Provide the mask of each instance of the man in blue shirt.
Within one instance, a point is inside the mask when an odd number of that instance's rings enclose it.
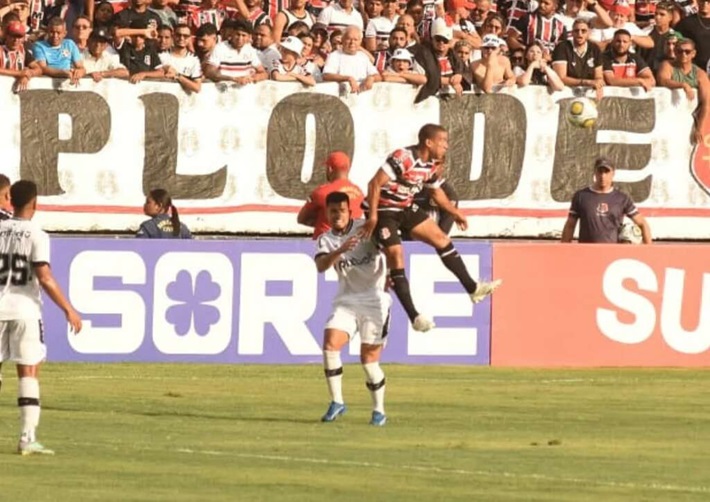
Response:
[[[41,68],[43,75],[55,78],[69,78],[71,83],[76,85],[81,77],[85,74],[81,54],[76,44],[71,40],[66,38],[66,26],[64,20],[58,17],[54,17],[47,23],[46,40],[38,41],[34,46],[33,51],[36,61]]]

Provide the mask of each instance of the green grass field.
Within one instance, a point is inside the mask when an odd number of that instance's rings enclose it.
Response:
[[[349,412],[337,423],[321,424],[318,420],[329,402],[320,366],[115,365],[49,364],[43,369],[41,441],[58,452],[54,457],[20,457],[14,453],[17,432],[16,383],[13,367],[4,368],[5,382],[0,398],[0,501],[232,501],[401,500],[474,501],[540,500],[573,501],[710,500],[710,371],[664,370],[507,370],[491,368],[386,365],[388,425],[381,429],[369,426],[370,403],[360,366],[346,365],[344,383]]]

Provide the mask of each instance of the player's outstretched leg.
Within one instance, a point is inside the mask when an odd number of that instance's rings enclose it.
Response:
[[[344,332],[332,329],[326,329],[324,337],[324,348],[323,352],[324,362],[324,371],[331,401],[325,414],[322,416],[321,421],[326,422],[331,422],[335,420],[346,412],[347,408],[344,403],[342,388],[342,382],[343,368],[340,351],[348,339],[348,335]]]
[[[385,375],[379,364],[383,341],[386,334],[389,320],[388,316],[383,325],[384,330],[379,331],[375,337],[373,333],[360,333],[364,340],[375,343],[362,343],[360,353],[361,363],[366,376],[366,385],[371,396],[373,409],[371,417],[370,424],[374,426],[384,426],[387,421],[384,404],[385,390]]]
[[[425,332],[430,330],[435,327],[434,322],[418,312],[413,303],[408,279],[403,268],[397,268],[395,269],[390,269],[390,278],[394,292],[416,331]]]

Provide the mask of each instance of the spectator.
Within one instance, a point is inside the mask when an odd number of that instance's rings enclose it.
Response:
[[[631,8],[625,0],[618,0],[613,6],[610,16],[614,26],[603,29],[595,29],[591,32],[589,40],[597,44],[603,52],[604,52],[618,30],[622,29],[628,32],[631,36],[632,48],[632,52],[635,51],[634,47],[644,48],[649,49],[653,48],[653,40],[634,24],[628,20],[632,14]]]
[[[415,27],[415,23],[414,19],[411,15],[405,14],[399,17],[395,26],[404,30],[407,35],[407,48],[410,48],[419,42],[418,36]]]
[[[130,29],[132,25],[145,26],[147,30],[151,30],[155,32],[161,24],[161,18],[156,14],[148,9],[149,0],[131,0],[131,7],[121,10],[115,17],[113,23],[116,27],[123,29]],[[121,39],[124,37],[136,34],[132,31],[122,33],[119,31],[115,38]]]
[[[110,45],[111,39],[110,33],[104,28],[100,28],[92,31],[88,41],[88,47],[83,54],[85,67],[87,76],[91,77],[95,82],[99,82],[104,78],[128,78],[129,74],[128,70],[120,61],[119,55],[116,52]]]
[[[275,62],[279,60],[281,56],[278,45],[273,42],[272,35],[272,29],[267,25],[263,24],[258,26],[254,29],[253,42],[254,47],[258,52],[259,58],[262,64],[267,70],[271,68]]]
[[[540,43],[544,51],[544,57],[549,60],[552,52],[558,43],[567,38],[565,23],[557,12],[558,0],[540,0],[536,10],[523,16],[508,29],[508,46],[512,49],[524,48],[536,42]]]
[[[316,82],[312,74],[303,66],[299,62],[303,52],[303,44],[299,38],[290,36],[280,43],[281,58],[274,61],[270,71],[270,78],[276,81],[297,81],[306,86],[314,86]]]
[[[173,43],[173,30],[172,26],[166,25],[161,25],[157,31],[157,49],[159,53],[171,50]]]
[[[675,30],[679,32],[686,38],[693,40],[695,44],[696,54],[693,62],[697,66],[707,71],[710,58],[710,0],[698,0],[698,12],[683,19],[675,26]]]
[[[29,27],[30,15],[30,9],[28,0],[5,0],[0,3],[0,18],[2,21],[3,26],[12,21],[19,21],[27,27]]]
[[[420,66],[415,63],[411,54],[406,48],[400,48],[395,50],[390,59],[389,64],[381,76],[385,82],[405,83],[417,86],[426,85],[426,78],[424,70]]]
[[[364,28],[362,15],[353,7],[353,0],[336,0],[323,10],[318,17],[317,22],[328,30],[329,33],[336,29],[344,30],[347,27],[352,26],[358,28],[361,32]]]
[[[329,41],[330,51],[342,50],[342,32],[340,29],[336,29],[329,33]]]
[[[69,78],[72,85],[76,85],[85,72],[83,65],[81,54],[73,41],[65,38],[66,34],[66,27],[63,20],[55,17],[49,20],[47,29],[46,40],[41,40],[34,44],[33,53],[37,63],[42,70],[43,75],[55,78]]]
[[[672,32],[671,23],[673,19],[673,12],[674,8],[672,2],[664,1],[655,6],[654,25],[649,33],[654,45],[652,49],[642,49],[638,51],[654,73],[658,70],[661,62],[665,59],[667,35]]]
[[[251,23],[252,27],[256,27],[263,24],[271,26],[271,17],[262,9],[260,0],[236,0],[238,14],[234,17],[245,20]]]
[[[299,21],[294,22],[282,36],[283,39],[287,36],[295,36],[300,38],[302,35],[307,34],[312,35],[311,30],[306,23]],[[326,33],[328,31],[322,30]]]
[[[495,35],[502,39],[505,34],[504,30],[505,22],[501,16],[492,12],[488,18],[484,21],[479,33],[481,38],[490,34]],[[471,62],[481,59],[481,52],[480,47],[472,51]],[[521,50],[524,58],[524,48],[518,49]]]
[[[389,64],[389,60],[396,49],[401,48],[407,48],[407,36],[406,31],[402,28],[394,28],[390,33],[388,43],[388,49],[375,52],[375,59],[374,64],[378,71],[378,72],[382,73]]]
[[[552,67],[565,85],[571,87],[591,87],[595,89],[598,100],[602,97],[602,90],[605,84],[603,74],[601,51],[595,44],[589,43],[588,39],[590,30],[588,21],[578,19],[573,23],[572,40],[564,40],[554,49]]]
[[[471,60],[473,49],[467,40],[458,40],[454,45],[454,53],[461,63],[462,85],[464,92],[473,90],[474,86],[473,75],[471,65]]]
[[[645,219],[639,212],[631,198],[625,193],[620,191],[613,186],[615,167],[608,158],[600,157],[594,163],[594,181],[593,185],[578,191],[573,196],[568,218],[563,229],[561,239],[563,243],[572,242],[577,222],[580,221],[579,243],[618,243],[623,222],[625,217],[629,217],[641,229],[644,243],[649,245],[652,241],[650,227]]]
[[[196,54],[203,66],[203,72],[204,70],[204,66],[207,62],[212,52],[217,44],[217,37],[218,31],[215,25],[211,23],[206,23],[199,28],[195,34],[195,48]]]
[[[659,0],[635,0],[632,5],[634,13],[633,18],[634,23],[640,28],[645,31],[653,27],[654,21],[655,10]]]
[[[269,24],[273,24],[279,12],[281,12],[289,8],[289,0],[264,0],[262,6],[265,12],[269,18],[270,22]],[[280,38],[276,40],[280,40]]]
[[[328,82],[337,82],[350,85],[350,92],[357,93],[371,89],[375,81],[379,79],[378,72],[366,54],[360,51],[362,36],[361,30],[351,25],[345,31],[343,38],[343,48],[328,55],[323,71],[323,81]]]
[[[592,0],[566,0],[564,3],[564,9],[563,13],[560,17],[563,22],[568,33],[568,38],[572,37],[570,31],[571,31],[574,21],[578,19],[582,19],[588,22],[590,27],[600,28],[604,28],[612,26],[613,22],[607,10],[602,7],[599,2]]]
[[[370,20],[380,16],[383,8],[382,0],[366,0],[363,2],[359,0],[355,6],[355,8],[360,11],[363,18],[364,26],[367,26]]]
[[[438,18],[434,20],[432,28],[432,44],[433,52],[437,60],[440,79],[440,94],[454,94],[461,95],[463,91],[463,64],[455,54],[452,48],[453,30],[450,26],[448,26],[443,18]],[[429,73],[427,73],[427,80],[429,77]]]
[[[645,62],[639,55],[630,52],[631,42],[631,36],[627,30],[618,30],[615,34],[611,44],[611,51],[603,56],[604,77],[607,85],[618,87],[629,87],[642,86],[647,92],[655,85],[655,79],[653,73]]]
[[[527,66],[525,70],[516,67],[514,73],[517,78],[516,82],[520,88],[529,85],[543,85],[548,87],[551,92],[563,90],[564,85],[561,79],[543,57],[543,48],[539,43],[535,43],[527,49],[525,55]]]
[[[187,49],[191,36],[191,31],[189,27],[185,25],[179,25],[174,32],[174,39],[171,50],[159,54],[160,61],[166,78],[171,79],[179,83],[185,92],[192,93],[199,93],[201,89],[201,85],[203,78],[203,74],[199,59]]]
[[[482,36],[481,31],[484,21],[488,18],[489,14],[495,13],[492,9],[491,2],[490,0],[479,0],[475,2],[475,8],[472,10],[469,18],[473,21],[474,25],[480,36]]]
[[[100,2],[95,6],[93,22],[94,29],[110,29],[112,25],[112,21],[115,14],[113,5],[109,2],[104,0]]]
[[[178,24],[178,19],[177,15],[171,7],[169,6],[170,0],[152,0],[151,6],[149,7],[149,11],[157,15],[160,20],[159,26],[168,26],[174,29]]]
[[[161,67],[160,59],[155,44],[147,44],[145,35],[143,34],[147,28],[145,21],[140,18],[135,18],[131,23],[129,27],[135,34],[130,36],[130,41],[122,40],[119,50],[120,59],[122,64],[128,69],[130,75],[129,81],[134,84],[141,82],[145,78],[159,79],[164,77],[164,72]]]
[[[466,40],[474,47],[480,47],[481,39],[473,23],[469,19],[470,13],[476,8],[476,4],[469,0],[446,0],[448,3],[448,11],[445,18],[447,23],[452,26],[454,40]]]
[[[167,191],[163,189],[154,189],[149,192],[144,205],[144,214],[152,218],[141,224],[136,235],[139,238],[168,238],[191,239],[192,236],[188,228],[185,224],[180,222],[178,210],[173,204],[171,199]]]
[[[302,59],[301,63],[308,72],[312,74],[317,81],[322,81],[321,69],[322,69],[325,63],[324,59],[317,53],[313,51],[314,42],[312,34],[307,33],[298,37],[303,44]]]
[[[235,22],[235,31],[230,39],[217,44],[207,62],[205,69],[206,76],[214,81],[223,81],[234,82],[240,85],[244,85],[257,82],[269,78],[259,58],[257,50],[249,42],[253,32],[252,25],[247,21],[240,19]]]
[[[500,48],[503,42],[500,38],[494,35],[486,35],[483,40],[482,47],[482,56],[480,60],[476,61],[472,64],[472,71],[475,83],[484,93],[490,93],[494,91],[494,86],[503,85],[507,87],[515,85],[516,79],[511,67],[510,61],[500,53]]]
[[[374,53],[379,50],[384,50],[388,48],[389,38],[390,34],[394,28],[395,24],[398,19],[397,10],[397,0],[375,0],[382,3],[382,9],[380,15],[369,20],[365,33],[364,46],[369,52]]]
[[[325,59],[328,55],[330,51],[329,48],[328,34],[327,30],[316,23],[310,33],[312,34],[314,43],[313,48],[313,52],[318,54]]]
[[[89,36],[92,31],[92,25],[91,21],[88,17],[81,15],[73,22],[71,40],[73,40],[81,53],[87,49]]]
[[[515,49],[512,51],[510,51],[509,59],[511,63],[511,67],[512,67],[514,71],[518,68],[524,71],[526,67],[526,59],[525,57],[526,51],[522,49]]]
[[[10,76],[16,78],[12,88],[16,92],[20,92],[26,90],[31,79],[42,74],[42,70],[37,63],[33,60],[31,52],[25,49],[24,41],[27,31],[27,27],[19,21],[12,21],[3,29],[5,44],[0,47],[0,75]]]
[[[285,9],[277,13],[274,19],[273,26],[272,37],[274,41],[279,41],[287,36],[288,31],[295,23],[300,22],[305,24],[310,31],[314,24],[314,17],[306,10],[307,0],[289,0],[289,9]]]
[[[693,140],[700,143],[703,139],[701,132],[703,124],[707,124],[709,114],[710,84],[707,73],[692,62],[696,56],[695,43],[690,39],[685,39],[678,42],[675,48],[675,62],[666,61],[661,63],[658,73],[659,85],[671,89],[682,89],[685,93],[688,100],[693,100],[697,94],[698,102],[698,107],[694,114],[695,124],[693,131]]]
[[[360,188],[349,180],[350,159],[344,152],[336,151],[329,154],[325,164],[328,183],[318,186],[311,194],[297,216],[298,224],[314,227],[313,240],[330,229],[327,217],[325,200],[329,193],[339,191],[348,194],[351,212],[354,219],[362,218],[363,212],[361,206],[364,196]]]
[[[536,0],[498,0],[497,14],[508,22],[504,28],[504,34],[507,32],[526,15],[535,10],[540,5]],[[499,34],[498,36],[502,38]]]
[[[213,23],[217,28],[219,30],[226,19],[228,19],[229,15],[228,11],[220,6],[219,0],[202,0],[202,1],[198,8],[194,9],[189,13],[187,18],[188,24],[193,34],[196,33],[200,26],[206,23]]]

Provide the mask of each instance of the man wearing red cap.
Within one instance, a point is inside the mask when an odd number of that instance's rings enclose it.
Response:
[[[477,32],[474,24],[469,19],[471,12],[476,8],[476,4],[470,0],[450,0],[447,2],[448,8],[447,13],[445,18],[447,23],[452,27],[454,39],[458,40],[461,39],[468,41],[474,48],[479,48],[481,43],[481,38]]]
[[[30,52],[25,50],[24,42],[27,29],[25,25],[19,21],[11,21],[6,27],[4,31],[5,35],[5,45],[0,47],[0,74],[17,78],[14,85],[15,92],[23,91],[27,89],[29,80],[33,77],[41,75],[42,71],[34,61]]]
[[[314,227],[313,240],[330,229],[327,218],[326,209],[326,197],[331,193],[337,191],[347,193],[353,220],[363,217],[361,206],[364,196],[360,188],[349,180],[350,160],[347,154],[341,151],[334,151],[327,157],[326,164],[328,183],[319,186],[313,191],[300,211],[297,218],[298,224]]]

